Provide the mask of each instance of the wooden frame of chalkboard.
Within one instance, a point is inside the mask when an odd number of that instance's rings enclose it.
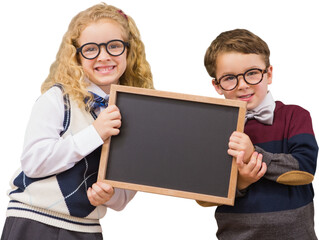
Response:
[[[243,131],[245,119],[246,103],[239,101],[184,94],[132,87],[112,85],[110,90],[109,105],[115,104],[119,107],[122,117],[122,124],[120,130],[120,134],[106,140],[102,148],[98,177],[99,181],[106,182],[114,187],[160,194],[228,205],[234,205],[237,177],[237,169],[235,160],[227,154],[229,137],[233,131]]]

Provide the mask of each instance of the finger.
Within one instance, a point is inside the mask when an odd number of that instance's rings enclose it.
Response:
[[[109,194],[113,194],[114,189],[113,188],[112,186],[103,182],[97,182],[97,184],[102,190],[103,188],[103,191]]]
[[[237,131],[234,131],[231,136],[234,137],[240,137],[241,136],[241,132]]]
[[[243,133],[238,131],[234,131],[231,136],[232,137],[238,139],[243,139],[241,138],[245,137],[246,134]]]
[[[97,195],[97,194],[92,188],[92,196],[90,202],[93,206],[98,206],[104,203],[105,201],[106,203],[106,199],[104,202],[104,199]]]
[[[113,128],[120,128],[121,126],[121,120],[117,119],[116,120],[112,120],[111,125]]]
[[[89,188],[87,191],[87,196],[91,205],[95,206],[99,205],[98,204],[95,200],[92,193],[92,188]]]
[[[92,195],[95,200],[100,201],[101,201],[107,197],[107,192],[104,191],[99,185],[95,183],[95,184],[92,185]]]
[[[113,105],[108,105],[108,107],[106,109],[107,112],[119,111],[119,109],[116,105],[112,104]]]
[[[252,164],[254,164],[252,171],[252,172],[255,176],[260,170],[262,163],[262,155],[256,152],[254,152],[251,157]]]
[[[113,128],[109,131],[110,137],[112,136],[116,136],[119,135],[120,131],[118,128]]]
[[[239,153],[236,159],[236,162],[238,169],[242,169],[244,166],[244,161],[243,163],[244,156],[244,152],[239,152]]]
[[[114,192],[114,190],[112,186],[108,184],[102,182],[98,182],[92,186],[93,190],[96,191],[97,196],[95,197],[102,203],[103,203],[110,199],[112,196]]]
[[[257,175],[258,179],[259,179],[264,176],[267,170],[267,166],[265,162],[264,163],[263,161],[262,166],[260,170]]]
[[[121,115],[119,111],[111,111],[113,112],[109,112],[105,113],[108,115],[106,115],[108,119],[113,120],[119,119],[119,120],[121,119]]]
[[[232,149],[228,149],[227,153],[231,156],[236,157],[237,157],[240,151],[239,151]]]
[[[91,188],[88,188],[87,192],[87,196],[89,200],[92,198]]]
[[[235,143],[240,144],[241,140],[241,138],[235,135],[231,135],[231,138],[230,136],[229,141]]]
[[[259,153],[255,152],[251,155],[250,160],[247,164],[247,169],[251,172],[255,174],[257,174],[258,170],[257,172],[254,172],[254,170],[256,167],[257,160],[258,154]]]
[[[230,140],[228,144],[228,146],[230,149],[239,150],[240,150],[240,144],[236,142]]]

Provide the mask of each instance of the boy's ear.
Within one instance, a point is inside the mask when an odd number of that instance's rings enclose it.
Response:
[[[217,82],[215,80],[213,77],[212,82],[212,84],[217,92],[218,94],[223,95],[223,92],[219,85],[215,83]]]
[[[267,75],[268,85],[272,83],[273,69],[273,68],[271,64],[268,68]]]

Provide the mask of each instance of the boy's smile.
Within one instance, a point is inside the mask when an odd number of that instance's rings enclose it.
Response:
[[[253,85],[248,84],[243,78],[243,76],[238,76],[238,84],[236,88],[230,91],[227,91],[221,88],[220,85],[216,84],[215,79],[213,80],[213,84],[216,90],[220,95],[224,95],[226,99],[240,100],[247,102],[247,109],[251,110],[257,107],[263,100],[267,94],[268,90],[268,85],[272,83],[272,66],[269,66],[266,73],[263,74],[263,80],[259,84]],[[225,52],[218,55],[216,63],[216,78],[218,79],[223,76],[229,74],[233,74],[235,75],[243,73],[252,68],[264,69],[266,68],[265,63],[261,55],[253,54],[246,54],[235,52]]]

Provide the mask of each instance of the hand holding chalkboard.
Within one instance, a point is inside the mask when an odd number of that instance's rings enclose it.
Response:
[[[118,135],[120,131],[119,129],[121,125],[121,115],[119,110],[117,106],[113,105],[111,105],[101,112],[97,118],[93,123],[93,125],[96,130],[100,136],[103,140],[104,141],[110,137],[113,136]]]
[[[245,102],[174,93],[139,88],[111,85],[110,104],[115,104],[119,107],[122,117],[122,124],[119,135],[113,137],[105,142],[102,150],[99,173],[99,179],[108,183],[115,187],[175,196],[223,204],[233,205],[235,196],[237,174],[236,163],[227,153],[229,136],[235,131],[243,131],[245,111]]]

